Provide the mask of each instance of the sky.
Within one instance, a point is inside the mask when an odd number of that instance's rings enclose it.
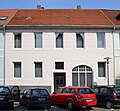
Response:
[[[38,6],[36,5],[40,5],[46,9],[76,9],[77,5],[80,5],[82,9],[107,9],[120,10],[120,0],[0,0],[0,9],[34,9]]]

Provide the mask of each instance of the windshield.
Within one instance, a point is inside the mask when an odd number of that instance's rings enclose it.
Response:
[[[81,94],[93,94],[94,93],[91,89],[87,88],[79,88],[79,89],[78,93]]]
[[[0,87],[0,93],[10,93],[10,89],[7,87]]]
[[[42,89],[35,89],[33,90],[32,91],[32,95],[35,96],[48,95],[50,94],[46,91],[48,90]]]

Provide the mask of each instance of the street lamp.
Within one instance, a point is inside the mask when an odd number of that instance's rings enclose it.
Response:
[[[107,84],[109,87],[109,59],[113,59],[109,57],[105,57],[107,58],[103,58],[106,59],[107,67]]]

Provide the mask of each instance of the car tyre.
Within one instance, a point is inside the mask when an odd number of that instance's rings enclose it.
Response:
[[[46,107],[48,108],[46,109],[51,109],[51,105],[50,105]]]
[[[30,110],[31,108],[31,106],[28,102],[27,107],[27,109]]]
[[[14,104],[12,104],[9,108],[9,110],[14,110]]]
[[[105,105],[107,109],[111,109],[113,107],[113,103],[111,101],[107,101]]]
[[[92,110],[92,106],[87,106],[86,108],[90,110],[91,108]]]
[[[72,101],[68,101],[67,106],[68,110],[73,110],[74,108],[73,102]]]

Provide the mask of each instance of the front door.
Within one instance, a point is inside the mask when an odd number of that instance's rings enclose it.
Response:
[[[66,74],[64,73],[54,73],[54,91],[58,89],[60,87],[62,87],[66,85]]]

